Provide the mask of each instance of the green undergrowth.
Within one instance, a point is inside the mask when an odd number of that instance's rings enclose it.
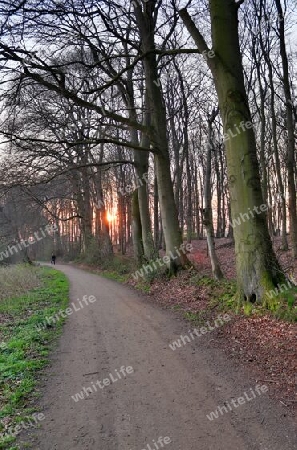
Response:
[[[287,322],[296,323],[297,321],[297,288],[295,287],[282,291],[281,289],[275,289],[273,295],[271,290],[269,295],[267,295],[260,305],[260,303],[254,303],[246,302],[241,304],[240,311],[249,316],[254,316],[269,315],[279,320]]]
[[[34,268],[35,273],[39,280],[39,286],[20,296],[0,301],[0,403],[1,407],[0,416],[0,433],[4,433],[8,426],[13,428],[21,421],[31,416],[34,410],[34,399],[38,395],[36,391],[36,384],[40,370],[47,364],[49,352],[56,338],[60,335],[64,319],[62,318],[54,324],[40,330],[36,327],[45,321],[46,317],[54,315],[61,309],[65,309],[68,304],[69,283],[64,274],[53,269],[44,267],[45,268]],[[20,447],[11,446],[15,439],[11,436],[0,437],[0,449],[7,449],[12,450]]]
[[[127,274],[120,274],[115,271],[111,270],[102,270],[101,272],[100,270],[100,275],[101,275],[106,278],[123,283],[127,282],[129,275]]]
[[[143,272],[143,276],[138,275],[138,279],[135,283],[135,277],[134,279],[133,274],[130,274],[130,280],[134,282],[134,287],[138,290],[145,293],[149,293],[152,286],[154,282],[167,282],[171,278],[168,270],[167,267],[162,267],[158,269],[160,270],[155,270],[151,272],[145,273]],[[143,266],[134,271],[134,276],[139,272],[143,270]],[[149,265],[150,263],[148,262],[144,265]]]
[[[134,268],[134,271],[130,273],[130,279],[133,283],[133,284],[136,289],[145,293],[149,293],[152,285],[156,282],[158,283],[167,282],[174,277],[172,273],[171,274],[169,269],[166,265],[159,267],[154,264],[154,260],[149,261],[145,261],[141,267]],[[149,266],[152,269],[148,269]],[[134,278],[137,277],[137,280]],[[145,271],[145,267],[147,268]],[[155,265],[157,268],[156,270]]]
[[[151,282],[145,279],[142,279],[138,281],[137,282],[134,286],[136,289],[146,294],[150,292],[151,286]]]
[[[120,255],[114,255],[107,258],[98,265],[89,265],[88,269],[92,272],[98,273],[102,276],[106,278],[111,279],[123,283],[127,282],[129,278],[131,273],[135,270],[135,264],[133,260],[129,257]]]
[[[290,322],[297,322],[297,287],[293,287],[288,289],[281,292],[281,290],[272,297],[268,299],[265,306],[271,313],[275,318]]]
[[[236,308],[236,303],[234,297],[236,290],[236,282],[233,280],[227,280],[225,279],[218,281],[210,277],[195,272],[188,281],[188,285],[197,287],[199,296],[203,299],[204,306],[196,312],[186,311],[183,314],[186,320],[190,321],[193,325],[197,325],[201,324],[212,317],[225,312],[226,313],[230,311],[235,312]],[[180,305],[175,305],[174,310],[182,310],[182,300]]]
[[[212,278],[195,274],[190,280],[189,284],[199,286],[209,298],[206,310],[196,313],[186,312],[185,317],[191,321],[200,321],[209,310],[214,310],[222,312],[226,312],[230,311],[236,314],[243,314],[247,316],[255,316],[268,314],[278,319],[290,322],[297,322],[297,287],[275,289],[275,292],[270,294],[262,304],[245,302],[238,303],[238,299],[236,293],[236,280],[222,280],[218,281]]]
[[[105,277],[122,283],[126,283],[130,280],[134,281],[133,275],[142,270],[142,266],[138,266],[134,259],[126,255],[114,255],[100,262],[100,264],[88,265],[88,269]],[[144,276],[139,276],[137,281],[133,286],[138,290],[147,293],[149,292],[151,284],[157,279],[169,278],[166,274],[166,268],[161,268],[161,270],[145,273]],[[145,265],[149,265],[150,263],[146,261]],[[79,260],[76,262],[84,262]]]
[[[190,280],[189,285],[196,285],[203,289],[210,298],[210,307],[214,308],[216,307],[220,310],[236,310],[236,302],[235,298],[236,290],[236,281],[224,279],[220,280],[216,280],[207,276],[202,276],[196,273]]]

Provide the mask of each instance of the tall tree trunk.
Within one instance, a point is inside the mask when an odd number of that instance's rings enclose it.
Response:
[[[219,167],[219,156],[220,148],[218,147],[216,152],[215,153],[215,159],[214,161],[216,177],[216,183],[217,205],[217,222],[216,233],[216,237],[219,238],[223,237],[222,233],[223,225],[222,201],[223,189],[222,189],[220,172]]]
[[[157,179],[155,175],[154,178],[154,245],[158,253],[159,247],[160,249],[159,242],[159,236],[160,232],[159,221],[159,210],[158,191]]]
[[[142,238],[141,221],[139,208],[138,193],[136,188],[132,195],[132,236],[133,244],[134,256],[138,264],[141,264],[143,259],[143,251]]]
[[[186,179],[187,187],[187,204],[186,215],[187,237],[187,241],[189,244],[192,240],[193,222],[193,215],[192,211],[193,207],[192,202],[193,204],[192,193],[192,175],[190,165],[189,146],[188,137],[186,137],[187,131],[185,131],[185,144],[184,142],[185,147],[186,169],[186,173],[187,181]]]
[[[197,239],[200,239],[200,222],[199,218],[200,204],[199,199],[198,180],[198,170],[196,162],[194,162],[194,187],[195,197],[195,201],[194,206],[195,204],[195,208],[196,216],[195,214],[196,222],[196,229]]]
[[[90,192],[89,179],[86,173],[84,173],[84,169],[81,171],[76,170],[72,171],[72,182],[76,196],[78,213],[80,217],[81,244],[81,251],[84,252],[86,251],[89,243],[92,236],[92,220],[91,213],[90,196]]]
[[[222,273],[215,249],[214,231],[213,222],[212,209],[212,205],[211,198],[212,200],[211,189],[211,163],[213,146],[212,133],[212,124],[219,111],[214,110],[211,116],[208,120],[208,136],[207,157],[205,175],[204,203],[205,202],[203,213],[204,215],[204,225],[206,230],[208,249],[208,253],[210,257],[212,268],[214,278],[218,280],[223,278],[223,273]]]
[[[148,180],[148,160],[149,156],[147,152],[143,152],[135,151],[134,154],[135,169],[137,177],[137,185],[138,205],[140,217],[141,232],[141,238],[144,251],[143,254],[144,258],[148,261],[154,257],[155,253],[155,248],[152,233],[149,209],[148,190],[147,184]],[[137,130],[131,129],[131,142],[138,144]],[[141,146],[149,146],[149,138],[143,134],[141,141]],[[135,249],[139,244],[135,244]]]
[[[209,0],[214,57],[212,57],[204,39],[185,9],[180,12],[181,17],[196,43],[200,52],[207,51],[207,62],[212,72],[219,101],[225,136],[232,219],[240,219],[240,225],[234,227],[238,296],[239,300],[247,300],[253,302],[267,299],[266,293],[284,279],[277,260],[272,248],[272,244],[268,231],[266,215],[267,205],[263,205],[263,199],[256,150],[255,134],[251,122],[251,116],[244,84],[243,70],[240,51],[238,32],[238,11],[239,5],[233,0],[226,2],[219,0]]]
[[[158,253],[154,244],[152,233],[152,228],[149,208],[148,185],[149,154],[146,152],[139,152],[135,155],[136,171],[140,186],[138,189],[138,199],[140,216],[141,220],[142,240],[144,251],[144,256],[147,261],[157,257]],[[149,138],[142,132],[141,142],[141,146],[149,149],[150,143]],[[144,125],[150,126],[150,114],[146,110],[144,117]]]
[[[183,142],[184,140],[183,149],[183,158],[185,159],[186,169],[186,183],[187,189],[186,212],[187,241],[187,242],[191,243],[192,235],[192,180],[190,163],[189,144],[189,114],[188,103],[186,94],[185,90],[184,81],[182,74],[177,64],[175,64],[175,68],[178,74],[179,78],[181,92],[182,96],[184,113],[183,126]],[[183,189],[181,189],[181,194],[183,197]],[[182,216],[179,217],[182,219]],[[182,176],[181,181],[182,183]]]
[[[230,199],[228,199],[228,210],[229,226],[228,233],[227,237],[232,240],[233,244],[234,242],[234,236],[233,227],[231,225],[232,220],[231,213],[231,208]]]
[[[286,48],[285,33],[285,20],[282,7],[280,0],[275,0],[279,18],[278,23],[278,32],[283,71],[283,76],[282,78],[286,104],[286,116],[288,140],[287,145],[287,160],[288,182],[289,204],[290,232],[291,237],[292,255],[294,259],[297,259],[297,223],[296,196],[295,173],[295,146],[294,123],[293,105],[290,85],[288,60]]]
[[[283,251],[288,249],[287,234],[287,220],[286,205],[285,192],[283,180],[281,172],[281,165],[279,152],[277,138],[277,122],[275,108],[275,94],[274,83],[273,68],[269,53],[265,48],[261,33],[260,33],[260,43],[264,58],[267,65],[268,71],[268,76],[270,87],[270,107],[271,119],[272,135],[273,149],[275,161],[275,170],[277,178],[278,186],[278,191],[281,195],[281,200],[282,218],[281,227],[282,247]],[[261,122],[263,128],[263,117]],[[263,105],[261,109],[263,115]],[[259,73],[257,77],[260,77]]]
[[[151,221],[149,209],[148,188],[147,182],[148,180],[148,155],[144,154],[140,152],[135,159],[135,163],[137,160],[136,168],[136,172],[138,179],[140,185],[137,190],[138,196],[139,209],[141,221],[141,234],[144,251],[144,258],[148,261],[156,256],[156,252],[153,238],[152,234]]]
[[[171,255],[176,255],[176,248],[179,248],[182,243],[181,233],[179,227],[178,216],[174,197],[173,186],[170,171],[170,162],[167,133],[166,112],[162,94],[158,79],[157,61],[155,52],[154,33],[157,12],[156,5],[156,0],[150,0],[142,5],[134,3],[135,14],[137,23],[141,38],[145,79],[151,117],[152,128],[150,138],[155,156],[155,167],[158,186],[159,200],[162,224],[167,254],[171,257],[170,261],[170,271],[175,272],[178,267],[185,266],[188,262],[186,255],[182,253],[174,259]]]
[[[141,235],[143,250],[143,256],[148,261],[154,258],[156,252],[153,240],[149,208],[148,187],[148,165],[149,156],[148,152],[134,150],[134,155],[135,169],[137,177],[137,183],[138,187],[137,191],[141,230]],[[131,119],[136,122],[137,120],[137,115],[135,105],[133,82],[133,70],[132,68],[127,71],[127,92],[123,96],[123,100],[126,102],[129,109],[129,114]],[[145,111],[143,117],[143,124],[150,127],[150,114],[146,106],[148,102],[146,93],[145,91],[144,98]],[[139,141],[137,130],[132,127],[130,129],[131,143],[139,146]],[[150,144],[149,137],[142,133],[140,145],[149,148]],[[127,65],[131,64],[130,58],[128,58]],[[135,250],[140,244],[135,243]],[[133,234],[135,238],[138,234]]]

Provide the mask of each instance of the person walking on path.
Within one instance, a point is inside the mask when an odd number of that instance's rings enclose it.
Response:
[[[56,260],[56,256],[53,252],[52,254],[51,259],[51,264],[54,264],[55,265]]]

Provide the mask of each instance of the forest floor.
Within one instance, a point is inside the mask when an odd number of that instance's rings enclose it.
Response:
[[[279,401],[284,409],[284,414],[296,416],[297,410],[297,323],[290,323],[286,321],[280,320],[269,313],[260,309],[254,309],[246,311],[233,312],[231,321],[213,332],[208,346],[219,348],[229,358],[249,370],[257,382],[264,382],[268,384],[270,394]],[[188,255],[196,270],[180,272],[177,277],[168,280],[163,276],[154,278],[145,289],[151,301],[155,302],[164,307],[178,311],[181,315],[195,324],[215,319],[220,312],[220,302],[224,304],[223,308],[230,306],[230,298],[234,285],[231,280],[235,280],[235,259],[234,246],[229,239],[216,239],[216,247],[218,256],[226,281],[216,282],[211,279],[211,268],[210,261],[207,255],[207,245],[206,240],[199,240],[193,241],[193,251]],[[297,266],[293,262],[289,252],[280,251],[281,240],[277,237],[274,242],[274,247],[282,267],[287,274],[297,281]],[[127,283],[139,289],[144,288],[131,277]],[[296,308],[297,298],[296,293],[293,307]]]

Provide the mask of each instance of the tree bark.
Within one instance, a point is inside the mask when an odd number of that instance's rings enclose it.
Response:
[[[158,192],[157,179],[155,174],[154,179],[154,244],[157,251],[157,253],[160,247],[159,242],[160,227],[159,226],[159,209]]]
[[[134,256],[138,264],[142,264],[144,250],[143,249],[142,240],[142,236],[141,221],[139,207],[138,193],[136,188],[132,195],[132,236],[133,244]]]
[[[223,2],[219,0],[209,0],[214,57],[207,56],[208,65],[212,72],[218,97],[226,143],[227,165],[230,194],[232,220],[241,219],[240,225],[234,227],[238,296],[239,300],[246,300],[252,302],[267,300],[266,293],[284,279],[277,260],[272,248],[272,243],[268,232],[267,221],[263,205],[263,201],[256,150],[256,144],[254,130],[250,128],[251,116],[245,89],[238,33],[238,4],[234,1]],[[180,14],[188,30],[191,34],[200,52],[209,51],[204,39],[185,9]]]
[[[150,0],[141,6],[135,3],[134,6],[136,19],[141,38],[141,47],[144,54],[143,62],[144,68],[146,86],[151,117],[151,122],[152,126],[150,138],[151,144],[155,151],[155,167],[158,186],[159,201],[162,224],[166,248],[166,252],[171,258],[170,267],[170,271],[175,273],[178,267],[186,266],[188,262],[187,256],[183,253],[174,260],[171,255],[176,255],[176,248],[179,248],[182,243],[182,239],[179,226],[177,210],[174,198],[173,186],[170,171],[170,162],[167,133],[166,112],[162,94],[158,78],[158,73],[154,39],[154,33],[157,9],[155,9],[156,4],[156,0]]]
[[[211,202],[212,198],[211,191],[211,163],[213,146],[212,133],[212,124],[219,111],[214,110],[211,116],[208,120],[208,136],[207,157],[205,175],[204,204],[203,215],[203,221],[206,231],[208,248],[208,252],[211,262],[212,267],[212,271],[214,278],[218,280],[223,278],[223,273],[222,273],[215,249],[214,230],[213,223],[212,206]]]
[[[280,52],[283,70],[283,75],[282,79],[286,105],[287,139],[288,137],[287,146],[287,161],[288,181],[289,203],[289,209],[290,229],[292,252],[293,259],[297,259],[297,213],[295,175],[295,146],[294,123],[293,104],[291,92],[289,73],[288,56],[287,56],[285,36],[284,17],[283,11],[280,0],[275,0],[278,13],[278,32],[280,48]]]
[[[284,184],[282,179],[280,158],[277,140],[277,124],[275,108],[275,97],[273,66],[270,57],[269,50],[266,49],[263,41],[261,33],[259,36],[261,48],[268,70],[268,77],[270,85],[270,105],[271,121],[272,135],[273,149],[275,161],[275,169],[278,185],[278,191],[281,195],[281,213],[282,219],[281,226],[282,248],[285,252],[288,248],[287,233],[287,219],[286,204]],[[264,114],[263,107],[261,106],[262,117],[261,123],[261,127],[265,126],[265,117],[262,115]],[[257,68],[258,77],[260,84],[260,79],[259,68]],[[260,88],[261,100],[261,105],[264,101],[262,98],[261,90]]]
[[[141,220],[142,240],[144,251],[144,256],[147,261],[157,257],[158,253],[154,244],[150,214],[149,209],[148,184],[149,155],[147,152],[146,152],[135,152],[136,171],[139,183],[138,192],[138,199],[140,216]],[[149,148],[150,142],[148,137],[142,132],[141,142],[141,146]],[[150,114],[145,110],[143,123],[149,127],[150,121]]]

